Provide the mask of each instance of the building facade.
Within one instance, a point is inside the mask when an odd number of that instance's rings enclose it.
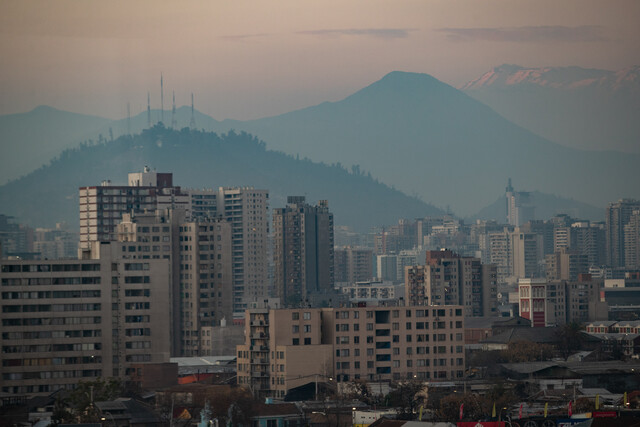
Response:
[[[606,303],[600,300],[600,290],[603,282],[591,280],[590,275],[580,275],[577,281],[567,281],[563,280],[551,281],[544,279],[519,279],[519,304],[520,316],[531,321],[531,327],[541,327],[562,325],[574,322],[579,323],[607,319],[608,311]]]
[[[106,244],[94,244],[93,253],[88,259],[35,261],[0,260],[0,315],[2,326],[0,337],[0,392],[33,395],[47,395],[58,389],[72,389],[80,381],[94,380],[99,377],[127,377],[133,364],[148,362],[160,363],[169,361],[170,343],[170,319],[169,266],[167,260],[126,260],[119,256],[118,249]]]
[[[171,173],[157,173],[146,167],[142,173],[129,173],[127,186],[112,186],[110,181],[103,182],[101,186],[83,187],[79,188],[80,236],[80,247],[85,249],[90,247],[90,243],[96,241],[117,241],[116,228],[126,213],[141,213],[167,209],[185,211],[184,218],[191,221],[199,221],[207,219],[222,218],[231,223],[232,247],[232,272],[233,292],[232,296],[233,310],[240,318],[248,303],[262,298],[268,294],[268,192],[250,187],[221,187],[217,189],[189,189],[185,190],[173,185],[173,177]]]
[[[405,299],[409,305],[460,305],[464,307],[464,314],[469,317],[488,316],[497,315],[497,269],[495,265],[483,265],[478,258],[462,257],[448,250],[427,251],[425,266],[417,266],[407,267],[405,271]]]
[[[288,197],[288,207],[280,209],[274,209],[273,213],[274,235],[274,282],[277,294],[283,304],[289,305],[296,304],[307,299],[309,295],[332,291],[334,284],[334,273],[333,216],[329,211],[327,201],[320,201],[317,206],[312,206],[306,203],[304,196]]]
[[[171,173],[159,173],[150,171],[146,166],[143,173],[129,173],[128,186],[112,186],[110,181],[105,181],[99,186],[79,187],[80,248],[85,249],[90,248],[92,242],[116,241],[116,226],[122,219],[123,214],[133,212],[155,211],[156,209],[171,208],[179,208],[189,211],[190,200],[188,195],[178,187],[173,186],[173,178]]]
[[[373,279],[373,253],[372,249],[351,247],[350,246],[334,250],[334,267],[335,283],[344,283],[351,284]]]
[[[640,201],[631,199],[620,199],[618,202],[612,203],[606,208],[605,223],[606,253],[606,260],[608,265],[614,268],[624,267],[625,263],[625,227],[629,222],[634,210],[640,209]]]
[[[136,214],[124,214],[123,221],[117,226],[117,237],[124,257],[130,259],[169,259],[173,317],[172,321],[172,356],[207,356],[212,354],[211,328],[220,324],[223,319],[231,321],[233,316],[232,287],[231,223],[223,219],[203,217],[196,221],[186,220],[184,210],[166,210]]]
[[[462,306],[440,306],[398,307],[368,307],[329,309],[310,308],[306,309],[246,310],[246,344],[237,347],[238,384],[252,389],[255,396],[284,398],[291,389],[315,382],[383,381],[414,379],[437,381],[453,380],[464,376],[464,316]]]

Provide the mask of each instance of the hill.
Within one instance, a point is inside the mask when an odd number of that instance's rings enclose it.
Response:
[[[45,164],[66,149],[76,147],[82,142],[110,140],[131,133],[138,133],[148,127],[148,116],[146,111],[127,119],[114,120],[64,111],[46,106],[40,106],[29,112],[0,116],[0,184],[27,174]],[[209,116],[203,114],[195,110],[194,115],[196,129],[212,130],[217,127],[218,122]],[[175,118],[177,129],[188,126],[191,120],[191,108],[184,106],[177,109]],[[151,110],[152,125],[159,122],[161,115],[160,110]],[[171,111],[164,111],[164,119],[171,125],[172,116]]]
[[[509,120],[546,138],[571,147],[595,150],[609,149],[635,153],[640,153],[640,70],[640,66],[614,71],[573,67],[560,67],[528,68],[515,65],[502,65],[461,86],[464,92],[489,106]]]
[[[0,116],[0,184],[28,173],[58,155],[64,149],[77,144],[83,140],[87,134],[92,134],[97,129],[108,124],[111,120],[104,118],[79,114],[59,110],[46,106],[40,106],[27,113],[23,113]],[[97,137],[97,132],[92,138]]]
[[[349,165],[357,165],[369,171],[380,180],[409,194],[415,194],[440,206],[450,206],[458,215],[469,215],[494,197],[510,176],[523,187],[600,206],[620,197],[640,197],[640,189],[636,184],[640,178],[639,156],[610,151],[597,153],[565,147],[540,137],[510,122],[482,103],[426,74],[392,72],[380,80],[338,102],[326,103],[278,116],[243,122],[223,121],[220,129],[241,129],[259,136],[270,148],[328,163],[339,162]]]
[[[174,183],[183,187],[196,188],[226,186],[251,186],[270,190],[271,207],[285,206],[287,195],[305,195],[310,202],[327,199],[337,225],[348,225],[359,231],[367,231],[371,226],[395,223],[398,218],[443,214],[441,210],[393,189],[356,170],[350,172],[338,165],[327,165],[299,159],[274,151],[266,150],[265,144],[249,134],[232,132],[220,136],[214,133],[184,129],[177,131],[158,125],[139,134],[65,150],[59,157],[26,176],[0,187],[0,204],[3,213],[15,216],[22,222],[39,226],[53,226],[54,222],[65,221],[78,227],[78,190],[80,186],[99,185],[102,180],[109,179],[116,185],[126,185],[127,173],[141,170],[144,165],[150,165],[160,171],[174,172]]]

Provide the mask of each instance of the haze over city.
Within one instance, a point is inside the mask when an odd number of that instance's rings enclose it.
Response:
[[[244,2],[196,1],[184,3],[145,1],[86,2],[65,0],[52,2],[30,1],[4,1],[0,6],[0,54],[4,61],[0,74],[0,115],[28,111],[39,105],[115,119],[127,117],[126,103],[131,103],[132,114],[145,110],[147,92],[151,92],[152,106],[159,108],[159,74],[164,73],[166,93],[175,91],[177,105],[190,105],[190,93],[196,93],[196,108],[217,119],[250,119],[275,115],[327,101],[336,101],[395,70],[426,73],[456,87],[503,63],[533,67],[570,66],[618,70],[640,63],[640,29],[637,24],[640,5],[632,0],[609,2],[600,0],[538,1],[496,1],[425,0],[392,2],[380,0],[298,2],[294,1]]]
[[[640,416],[640,1],[528,0],[127,1],[0,1],[0,427],[47,427],[77,424],[105,427],[402,427],[605,427],[637,427]]]

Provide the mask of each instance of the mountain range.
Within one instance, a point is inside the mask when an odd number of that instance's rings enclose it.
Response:
[[[496,197],[510,176],[517,189],[558,195],[548,201],[563,207],[574,198],[576,206],[600,206],[622,197],[637,197],[640,191],[636,184],[640,174],[636,166],[640,156],[612,151],[592,152],[556,144],[512,123],[486,105],[426,74],[392,72],[381,79],[338,102],[328,102],[278,116],[249,121],[217,120],[195,111],[196,128],[226,133],[230,130],[246,131],[265,141],[269,149],[327,164],[343,165],[355,172],[365,170],[384,183],[438,206],[447,206],[460,216],[470,216]],[[70,135],[66,147],[77,146],[79,139],[108,143],[122,134],[136,133],[148,126],[147,112],[128,119],[98,122],[90,132],[90,126],[68,125]],[[11,155],[2,157],[0,175],[12,158],[30,158],[29,153],[37,152],[53,138],[37,134],[29,140],[26,130],[10,139],[0,120],[0,139],[14,143],[2,145]],[[187,126],[191,118],[191,108],[181,107],[176,112],[177,128]],[[44,107],[22,115],[24,124]],[[152,122],[159,120],[159,110],[151,111]],[[172,117],[171,112],[164,112],[166,122]],[[590,217],[586,210],[582,217]],[[3,177],[15,179],[15,175]]]
[[[547,139],[575,148],[598,150],[608,149],[640,154],[640,74],[640,66],[614,71],[573,67],[554,67],[528,68],[515,65],[502,65],[459,87],[467,94],[484,103],[509,120]]]
[[[516,188],[556,195],[603,207],[609,202],[622,197],[638,197],[640,190],[636,184],[640,176],[637,166],[640,156],[612,151],[596,152],[572,148],[554,143],[510,122],[486,105],[426,74],[392,72],[380,80],[338,102],[325,103],[278,116],[243,122],[223,121],[221,130],[241,129],[259,136],[270,148],[289,153],[297,153],[316,161],[356,164],[369,171],[383,182],[440,206],[450,206],[457,215],[467,216],[486,205],[505,186],[508,176],[512,178]]]
[[[158,125],[132,136],[123,136],[110,141],[95,142],[64,151],[48,165],[0,187],[0,212],[19,218],[22,223],[53,228],[56,222],[64,221],[77,229],[78,223],[78,187],[83,186],[98,186],[104,180],[111,180],[114,185],[126,185],[128,173],[141,171],[145,165],[153,165],[159,172],[174,172],[174,185],[191,188],[227,186],[250,186],[270,190],[270,207],[285,207],[287,195],[303,195],[311,205],[322,199],[328,200],[330,210],[334,213],[336,224],[351,226],[355,231],[365,232],[374,226],[397,223],[398,218],[410,218],[444,214],[442,210],[411,197],[378,182],[364,172],[348,171],[339,165],[324,165],[266,149],[265,144],[249,134],[232,132],[223,135],[184,128],[178,132]]]

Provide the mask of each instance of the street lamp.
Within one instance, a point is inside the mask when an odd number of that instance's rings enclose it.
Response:
[[[105,411],[104,413],[109,415],[113,424],[114,427],[117,427],[117,424],[111,412]],[[105,417],[101,417],[101,421],[105,421],[108,419]]]

